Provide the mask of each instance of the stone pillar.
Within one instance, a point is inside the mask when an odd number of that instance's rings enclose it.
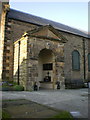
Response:
[[[27,86],[27,90],[33,90],[34,83],[36,82],[38,85],[38,60],[33,59],[29,59],[28,63],[28,67],[27,70],[28,68],[28,73]]]
[[[9,9],[9,0],[8,0],[5,2],[0,1],[0,81],[2,79],[2,75],[3,65],[3,57],[4,43],[4,36],[5,32],[4,34],[5,28],[5,26],[6,14]]]

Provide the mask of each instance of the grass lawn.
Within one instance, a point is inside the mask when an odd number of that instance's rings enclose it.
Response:
[[[73,120],[73,118],[69,112],[60,110],[61,111],[45,106],[31,101],[25,100],[6,100],[1,103],[3,103],[2,116],[3,119],[8,118],[46,118],[46,120],[52,120],[52,118],[56,119],[57,118],[61,119],[64,118],[64,120]]]
[[[53,117],[54,118],[64,118],[64,120],[71,119],[69,120],[73,120],[73,119],[72,115],[68,112],[67,111],[63,111]]]
[[[7,118],[11,118],[11,115],[4,110],[2,110],[2,117],[3,119]]]

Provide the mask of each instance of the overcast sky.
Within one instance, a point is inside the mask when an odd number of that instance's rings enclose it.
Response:
[[[48,19],[68,25],[72,27],[86,31],[88,31],[88,2],[10,2],[10,7],[14,9],[22,11],[28,13],[38,16]]]

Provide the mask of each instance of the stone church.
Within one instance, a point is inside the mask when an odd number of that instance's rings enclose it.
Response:
[[[67,26],[63,24],[59,23],[43,18],[12,9],[10,7],[8,2],[0,3],[0,22],[0,55],[0,80],[8,80],[17,82],[19,84],[24,86],[25,90],[33,90],[33,86],[36,82],[39,88],[50,89],[57,89],[57,83],[61,84],[60,85],[60,89],[65,88],[69,88],[73,86],[76,87],[81,87],[86,83],[90,81],[90,36],[87,34],[77,29]]]

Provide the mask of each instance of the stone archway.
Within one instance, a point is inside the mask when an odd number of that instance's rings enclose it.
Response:
[[[38,59],[38,80],[40,83],[40,87],[48,89],[46,88],[51,88],[49,89],[53,88],[53,82],[54,74],[53,73],[55,61],[55,57],[53,51],[49,49],[42,49],[39,54]]]

